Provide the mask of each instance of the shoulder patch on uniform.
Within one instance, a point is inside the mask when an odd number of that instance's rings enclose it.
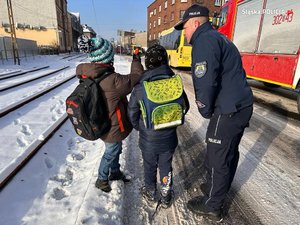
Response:
[[[197,78],[201,78],[202,77],[206,74],[207,70],[207,62],[205,61],[201,62],[195,64],[195,68],[194,73]]]

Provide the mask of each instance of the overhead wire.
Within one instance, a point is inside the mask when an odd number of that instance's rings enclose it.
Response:
[[[99,27],[97,16],[95,7],[94,0],[92,0],[92,5],[94,13],[95,18],[96,22],[95,20],[97,30],[100,31],[100,25]]]

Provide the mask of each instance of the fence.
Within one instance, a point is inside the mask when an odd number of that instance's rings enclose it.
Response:
[[[39,54],[39,49],[38,49],[36,41],[31,40],[23,39],[18,38],[17,41],[19,57],[21,59],[26,59],[30,57],[33,57]],[[6,59],[6,61],[13,59],[14,59],[11,41],[11,38],[9,37],[0,37],[0,60],[2,61],[2,65]]]

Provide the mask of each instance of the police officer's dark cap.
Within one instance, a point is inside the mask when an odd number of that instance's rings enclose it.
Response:
[[[177,30],[182,30],[185,23],[186,22],[191,18],[194,17],[201,17],[199,16],[208,17],[209,15],[209,11],[207,7],[202,6],[198,4],[194,4],[188,8],[185,12],[183,16],[183,19],[177,24],[173,27]]]

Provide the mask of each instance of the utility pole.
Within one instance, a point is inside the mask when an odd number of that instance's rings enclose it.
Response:
[[[11,30],[10,30],[12,45],[14,60],[14,64],[18,63],[19,66],[20,64],[19,54],[18,50],[16,36],[15,29],[15,25],[13,17],[13,12],[12,7],[11,0],[7,0],[8,15],[9,19],[10,27]]]

